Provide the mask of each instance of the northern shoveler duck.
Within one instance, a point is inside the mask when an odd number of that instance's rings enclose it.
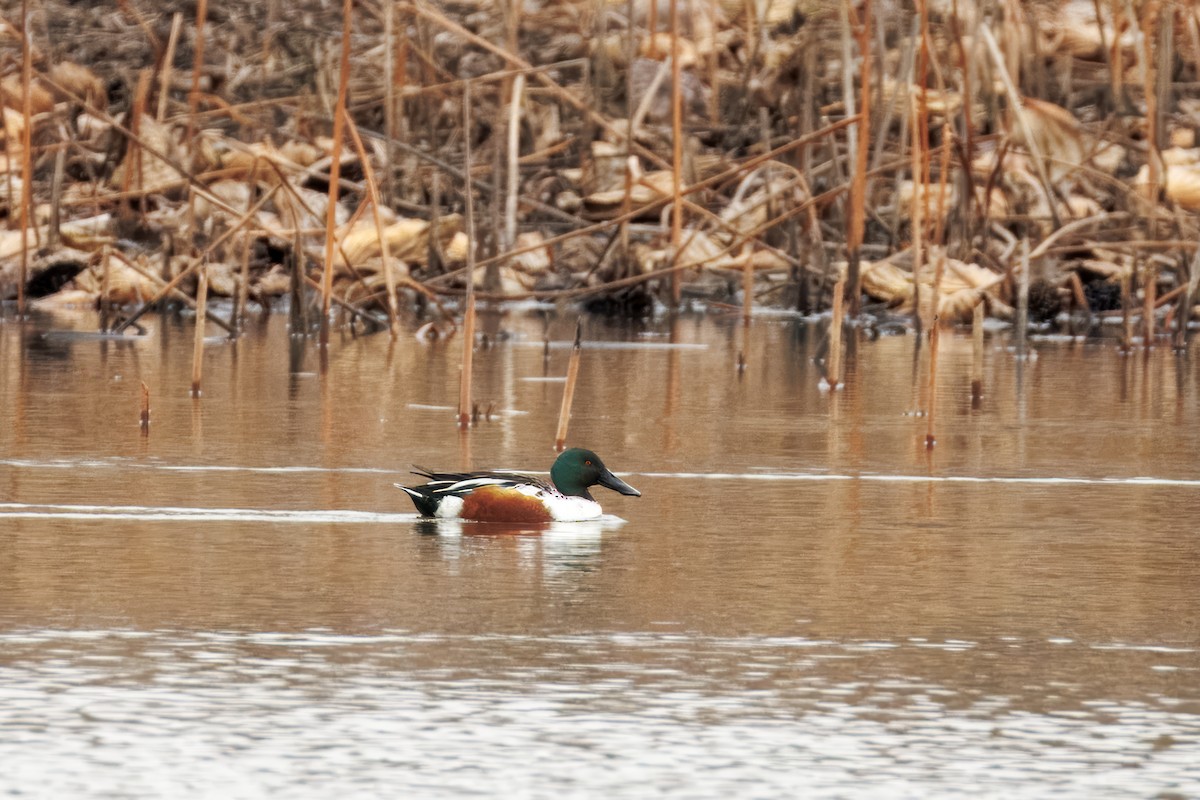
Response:
[[[423,516],[485,521],[533,523],[557,521],[572,522],[600,518],[602,511],[587,489],[598,484],[625,495],[640,496],[640,492],[614,475],[593,451],[574,447],[560,454],[550,470],[551,483],[525,475],[497,472],[437,473],[418,467],[413,473],[430,479],[429,483],[414,487],[395,484],[411,497],[417,509]]]

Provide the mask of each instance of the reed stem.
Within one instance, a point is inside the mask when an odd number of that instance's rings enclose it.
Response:
[[[182,29],[183,17],[182,12],[177,12],[173,15],[172,23],[161,68],[156,116],[157,121],[161,122],[165,119],[169,97],[175,56],[178,40]]]
[[[389,331],[393,339],[398,337],[398,307],[396,279],[392,267],[389,244],[384,231],[384,223],[381,211],[381,196],[373,169],[356,125],[344,107],[340,112],[345,118],[345,123],[351,139],[359,158],[363,171],[379,247],[387,294],[386,308],[389,324]],[[436,231],[431,228],[430,237],[436,236]]]
[[[845,292],[846,278],[842,276],[833,287],[832,312],[829,333],[829,351],[827,359],[826,380],[830,390],[836,390],[840,384],[844,296]]]
[[[21,233],[20,270],[17,291],[17,315],[23,318],[26,312],[26,285],[28,281],[29,259],[30,213],[32,209],[32,183],[33,179],[32,136],[33,119],[32,106],[32,39],[31,20],[28,7],[28,0],[22,0],[22,44],[21,99],[23,124],[22,135],[22,190],[20,202],[19,225]]]
[[[1028,309],[1030,274],[1030,265],[1028,239],[1023,239],[1021,245],[1022,256],[1018,292],[1015,352],[1018,359],[1026,357],[1026,343],[1028,327]]]
[[[243,243],[241,255],[239,276],[235,298],[233,311],[230,322],[233,329],[230,333],[231,338],[235,338],[245,330],[245,324],[246,306],[248,301],[249,285],[249,266],[252,237],[248,234],[243,236]]]
[[[146,382],[140,381],[140,428],[143,436],[148,434],[150,426],[150,392]]]
[[[458,425],[465,430],[469,426],[471,417],[471,390],[475,320],[476,313],[474,284],[476,263],[475,252],[476,244],[472,173],[471,128],[471,82],[464,83],[462,113],[464,132],[464,170],[466,178],[464,189],[468,243],[467,248],[466,292],[464,302],[463,349],[458,418]]]
[[[672,192],[671,265],[674,267],[679,258],[682,235],[682,216],[683,212],[682,191],[683,152],[682,143],[682,80],[679,56],[679,35],[678,0],[670,0],[669,13],[669,23],[671,30],[671,63],[672,85],[671,95],[672,109],[672,135],[673,151],[672,170]],[[677,307],[681,299],[681,271],[674,268],[671,273],[670,295],[671,307]]]
[[[1127,353],[1132,350],[1133,336],[1132,306],[1133,302],[1131,284],[1132,272],[1126,271],[1121,276],[1122,334],[1122,349]]]
[[[198,149],[195,145],[194,139],[200,95],[200,89],[204,63],[205,39],[204,31],[207,15],[207,0],[197,0],[196,9],[195,32],[193,50],[193,66],[191,86],[188,95],[188,112],[186,132],[184,140],[188,148],[189,158],[186,168],[188,176],[194,179],[196,171],[196,160]],[[188,252],[192,252],[195,229],[195,193],[189,187],[188,210],[185,227],[188,244]]]
[[[525,74],[518,74],[512,83],[507,135],[507,193],[505,213],[505,240],[503,249],[510,249],[516,244],[519,203],[520,173],[519,167],[520,145],[520,127],[521,107],[525,84]]]
[[[199,276],[196,300],[196,309],[191,394],[193,398],[199,398],[201,394],[201,389],[203,358],[207,305],[208,279],[206,266],[201,266],[198,271]]]
[[[848,239],[847,244],[850,315],[856,318],[860,310],[861,296],[860,258],[865,225],[866,185],[868,166],[871,114],[871,39],[872,13],[871,0],[863,0],[861,21],[853,4],[847,4],[848,22],[854,29],[860,60],[860,100],[859,121],[853,130],[857,133],[854,144],[855,156],[849,199]]]
[[[971,383],[971,395],[973,404],[978,404],[982,398],[983,394],[984,337],[984,303],[981,297],[973,309],[972,332],[972,360]]]
[[[318,343],[323,347],[328,345],[336,238],[336,214],[338,206],[340,166],[350,75],[350,51],[352,23],[352,0],[343,0],[343,19],[338,91],[336,106],[333,112],[333,129],[330,158],[329,183],[325,230],[325,254],[322,277],[322,313]]]
[[[932,319],[929,333],[930,341],[930,351],[928,397],[927,429],[925,439],[925,446],[928,451],[936,445],[935,430],[937,374],[939,334],[939,316],[935,314]]]
[[[568,428],[572,403],[579,370],[581,350],[581,321],[578,321],[573,345],[570,357],[556,434],[555,449],[559,452],[564,451]]]
[[[1153,346],[1156,329],[1155,310],[1157,298],[1157,270],[1148,258],[1143,267],[1143,326],[1144,348],[1149,349]]]
[[[476,310],[473,295],[469,295],[466,303],[462,333],[463,337],[463,347],[458,417],[458,425],[464,428],[469,427],[471,418],[471,389],[473,366],[473,349],[475,336],[476,318]]]

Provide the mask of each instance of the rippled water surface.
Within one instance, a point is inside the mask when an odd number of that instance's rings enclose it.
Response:
[[[844,391],[818,389],[822,324],[760,316],[749,330],[715,313],[633,324],[588,318],[570,442],[593,448],[644,496],[631,499],[598,488],[605,519],[539,528],[420,521],[394,484],[415,464],[440,469],[548,469],[575,317],[530,308],[483,316],[487,341],[476,353],[475,398],[489,415],[464,435],[454,425],[461,343],[348,337],[331,342],[324,376],[316,353],[289,341],[283,317],[265,317],[236,345],[212,339],[206,351],[203,398],[191,399],[191,323],[158,318],[138,341],[98,340],[90,314],[0,322],[0,794],[21,797],[640,796],[723,797],[1200,797],[1200,417],[1195,363],[1166,349],[1124,358],[1109,345],[1042,339],[1034,361],[1018,366],[1001,336],[988,341],[983,402],[970,403],[968,339],[942,336],[933,453],[924,450],[927,366],[911,335],[852,342]],[[151,390],[152,429],[138,431],[140,382]]]

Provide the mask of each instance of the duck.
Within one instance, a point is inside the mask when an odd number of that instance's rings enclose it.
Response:
[[[430,480],[419,486],[394,485],[409,495],[419,513],[424,517],[492,522],[542,523],[555,522],[573,522],[599,519],[602,514],[601,506],[588,491],[591,486],[600,485],[624,495],[640,497],[641,492],[614,475],[593,451],[581,448],[570,448],[559,455],[550,469],[550,482],[525,475],[503,472],[479,472],[451,473],[435,472],[416,466],[412,472]]]

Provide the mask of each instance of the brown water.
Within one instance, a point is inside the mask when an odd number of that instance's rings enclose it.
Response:
[[[0,791],[13,796],[230,797],[430,796],[935,797],[1200,797],[1200,412],[1195,364],[1164,349],[1126,359],[1108,345],[1038,340],[1038,358],[1019,368],[1000,337],[989,340],[984,403],[973,409],[967,391],[968,339],[942,337],[936,451],[926,454],[922,364],[910,335],[856,343],[843,392],[822,393],[812,361],[824,326],[786,317],[757,317],[749,335],[745,375],[734,370],[742,330],[734,318],[699,315],[635,325],[589,318],[570,440],[594,449],[644,497],[600,491],[604,521],[528,530],[421,522],[395,483],[413,463],[434,468],[548,468],[574,318],[518,309],[482,319],[492,345],[476,352],[476,398],[496,412],[463,437],[454,426],[460,341],[430,345],[378,336],[332,342],[323,379],[314,353],[291,348],[282,316],[260,321],[238,345],[215,342],[207,349],[203,399],[190,399],[191,324],[152,319],[148,337],[128,343],[46,333],[95,330],[94,317],[74,314],[0,326]],[[152,389],[153,423],[148,438],[138,430],[139,380]]]

